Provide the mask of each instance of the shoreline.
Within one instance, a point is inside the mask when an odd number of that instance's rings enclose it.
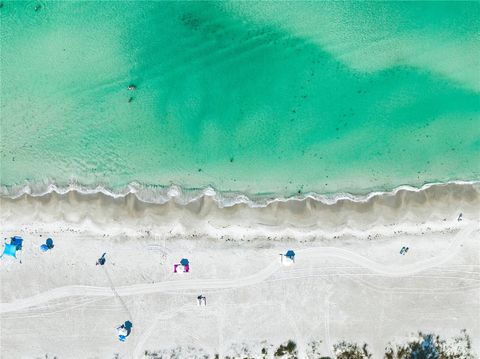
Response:
[[[325,203],[309,197],[302,199],[277,200],[266,205],[253,207],[244,202],[221,208],[213,195],[203,195],[183,205],[175,196],[163,204],[142,202],[135,193],[114,197],[102,192],[83,194],[73,189],[61,195],[56,190],[40,197],[24,194],[16,199],[0,197],[1,214],[0,219],[4,231],[35,223],[54,229],[58,223],[81,225],[100,233],[116,233],[127,232],[132,235],[140,233],[165,237],[188,236],[194,238],[203,236],[233,240],[252,240],[256,238],[273,238],[277,240],[291,239],[311,241],[318,237],[335,239],[340,236],[368,237],[370,232],[392,235],[399,231],[398,224],[406,231],[422,233],[426,231],[444,230],[456,225],[460,212],[464,222],[478,222],[478,209],[480,205],[480,187],[479,183],[432,185],[420,190],[399,189],[392,194],[376,195],[362,201],[355,201],[349,198],[339,199],[332,204]]]
[[[374,190],[361,194],[347,192],[329,193],[305,192],[282,196],[269,193],[248,194],[235,191],[224,191],[216,189],[211,185],[204,188],[187,188],[176,184],[166,185],[142,185],[135,181],[130,183],[122,189],[114,190],[101,185],[90,187],[73,182],[66,186],[59,186],[54,183],[16,185],[8,186],[4,185],[0,186],[0,198],[16,199],[24,195],[35,197],[42,197],[54,193],[61,195],[65,195],[71,192],[77,192],[82,195],[101,194],[115,198],[120,198],[134,195],[139,201],[154,204],[163,204],[172,200],[180,204],[185,205],[198,200],[202,197],[211,197],[220,208],[234,206],[238,204],[246,204],[251,207],[264,207],[277,202],[300,201],[311,199],[326,204],[333,204],[341,200],[349,200],[353,202],[365,202],[375,197],[396,195],[399,191],[422,192],[432,187],[459,186],[471,186],[480,187],[480,180],[454,180],[445,182],[427,182],[420,186],[415,186],[406,184],[397,186],[390,190]]]

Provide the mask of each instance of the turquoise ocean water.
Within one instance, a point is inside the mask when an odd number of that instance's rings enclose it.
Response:
[[[402,184],[417,186],[430,182],[480,179],[480,2],[381,3],[265,2],[69,2],[1,1],[1,83],[1,185],[4,194],[28,183],[39,188],[53,182],[62,187],[74,182],[93,188],[100,185],[117,191],[132,182],[151,187],[175,184],[188,188],[213,188],[249,194],[268,193],[275,196],[287,196],[300,192],[333,193],[340,192],[365,193],[375,190],[390,190]],[[136,90],[128,91],[129,84],[135,84]]]

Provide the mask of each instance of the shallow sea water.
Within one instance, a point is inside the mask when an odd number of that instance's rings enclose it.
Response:
[[[66,185],[73,181],[92,187],[99,185],[118,190],[134,180],[142,185],[165,186],[172,183],[189,188],[201,188],[210,185],[218,189],[249,194],[264,193],[281,196],[301,192],[334,193],[339,192],[366,193],[373,190],[388,190],[403,184],[418,186],[429,181],[480,180],[480,21],[478,17],[480,3],[367,3],[137,2],[1,2],[1,132],[1,185],[5,188],[26,183]],[[137,87],[133,92],[127,89],[129,83]]]

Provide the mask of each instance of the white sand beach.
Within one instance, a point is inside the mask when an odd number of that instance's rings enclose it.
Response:
[[[103,194],[53,193],[40,197],[23,196],[16,199],[1,198],[0,226],[5,239],[17,234],[25,238],[18,262],[8,256],[0,259],[1,307],[1,358],[81,358],[149,358],[148,353],[165,351],[180,347],[180,357],[262,357],[261,350],[266,349],[266,357],[273,357],[274,348],[290,339],[297,344],[299,358],[318,358],[312,351],[312,342],[316,343],[316,352],[331,357],[333,344],[343,340],[368,344],[374,358],[382,358],[387,343],[404,341],[417,331],[434,332],[448,338],[465,328],[471,337],[474,351],[480,354],[480,186],[473,184],[436,186],[417,192],[403,190],[391,195],[375,196],[364,202],[341,200],[329,205],[310,199],[271,203],[266,207],[252,208],[243,204],[220,209],[210,197],[203,197],[187,205],[178,204],[173,200],[163,205],[139,202],[132,194],[115,199]],[[127,320],[133,321],[133,331],[124,344],[117,339],[115,328]],[[190,273],[173,273],[173,267],[182,257],[190,260]],[[289,249],[296,251],[295,264],[282,266],[279,255]],[[45,254],[39,248],[48,236],[54,239],[55,247]],[[106,266],[95,266],[96,259],[106,251]],[[197,297],[200,293],[206,297],[207,306],[197,306]],[[398,253],[404,245],[410,247],[406,256]]]

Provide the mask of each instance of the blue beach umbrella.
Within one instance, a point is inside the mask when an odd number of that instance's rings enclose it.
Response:
[[[43,252],[45,252],[49,250],[48,246],[46,244],[42,244],[40,247],[40,250]]]
[[[18,236],[12,236],[11,239],[10,244],[14,245],[16,246],[16,250],[22,250],[22,244],[23,240],[22,237]]]
[[[126,321],[124,324],[124,326],[127,331],[127,336],[129,335],[132,329],[133,325],[131,321]]]
[[[50,238],[49,237],[46,241],[46,246],[49,248],[47,249],[52,249],[54,247],[53,240]]]
[[[284,255],[287,257],[291,259],[293,259],[295,256],[295,252],[292,250],[288,250],[286,254]]]
[[[181,258],[180,264],[183,266],[185,266],[189,264],[189,263],[188,259],[184,258],[182,260]]]

